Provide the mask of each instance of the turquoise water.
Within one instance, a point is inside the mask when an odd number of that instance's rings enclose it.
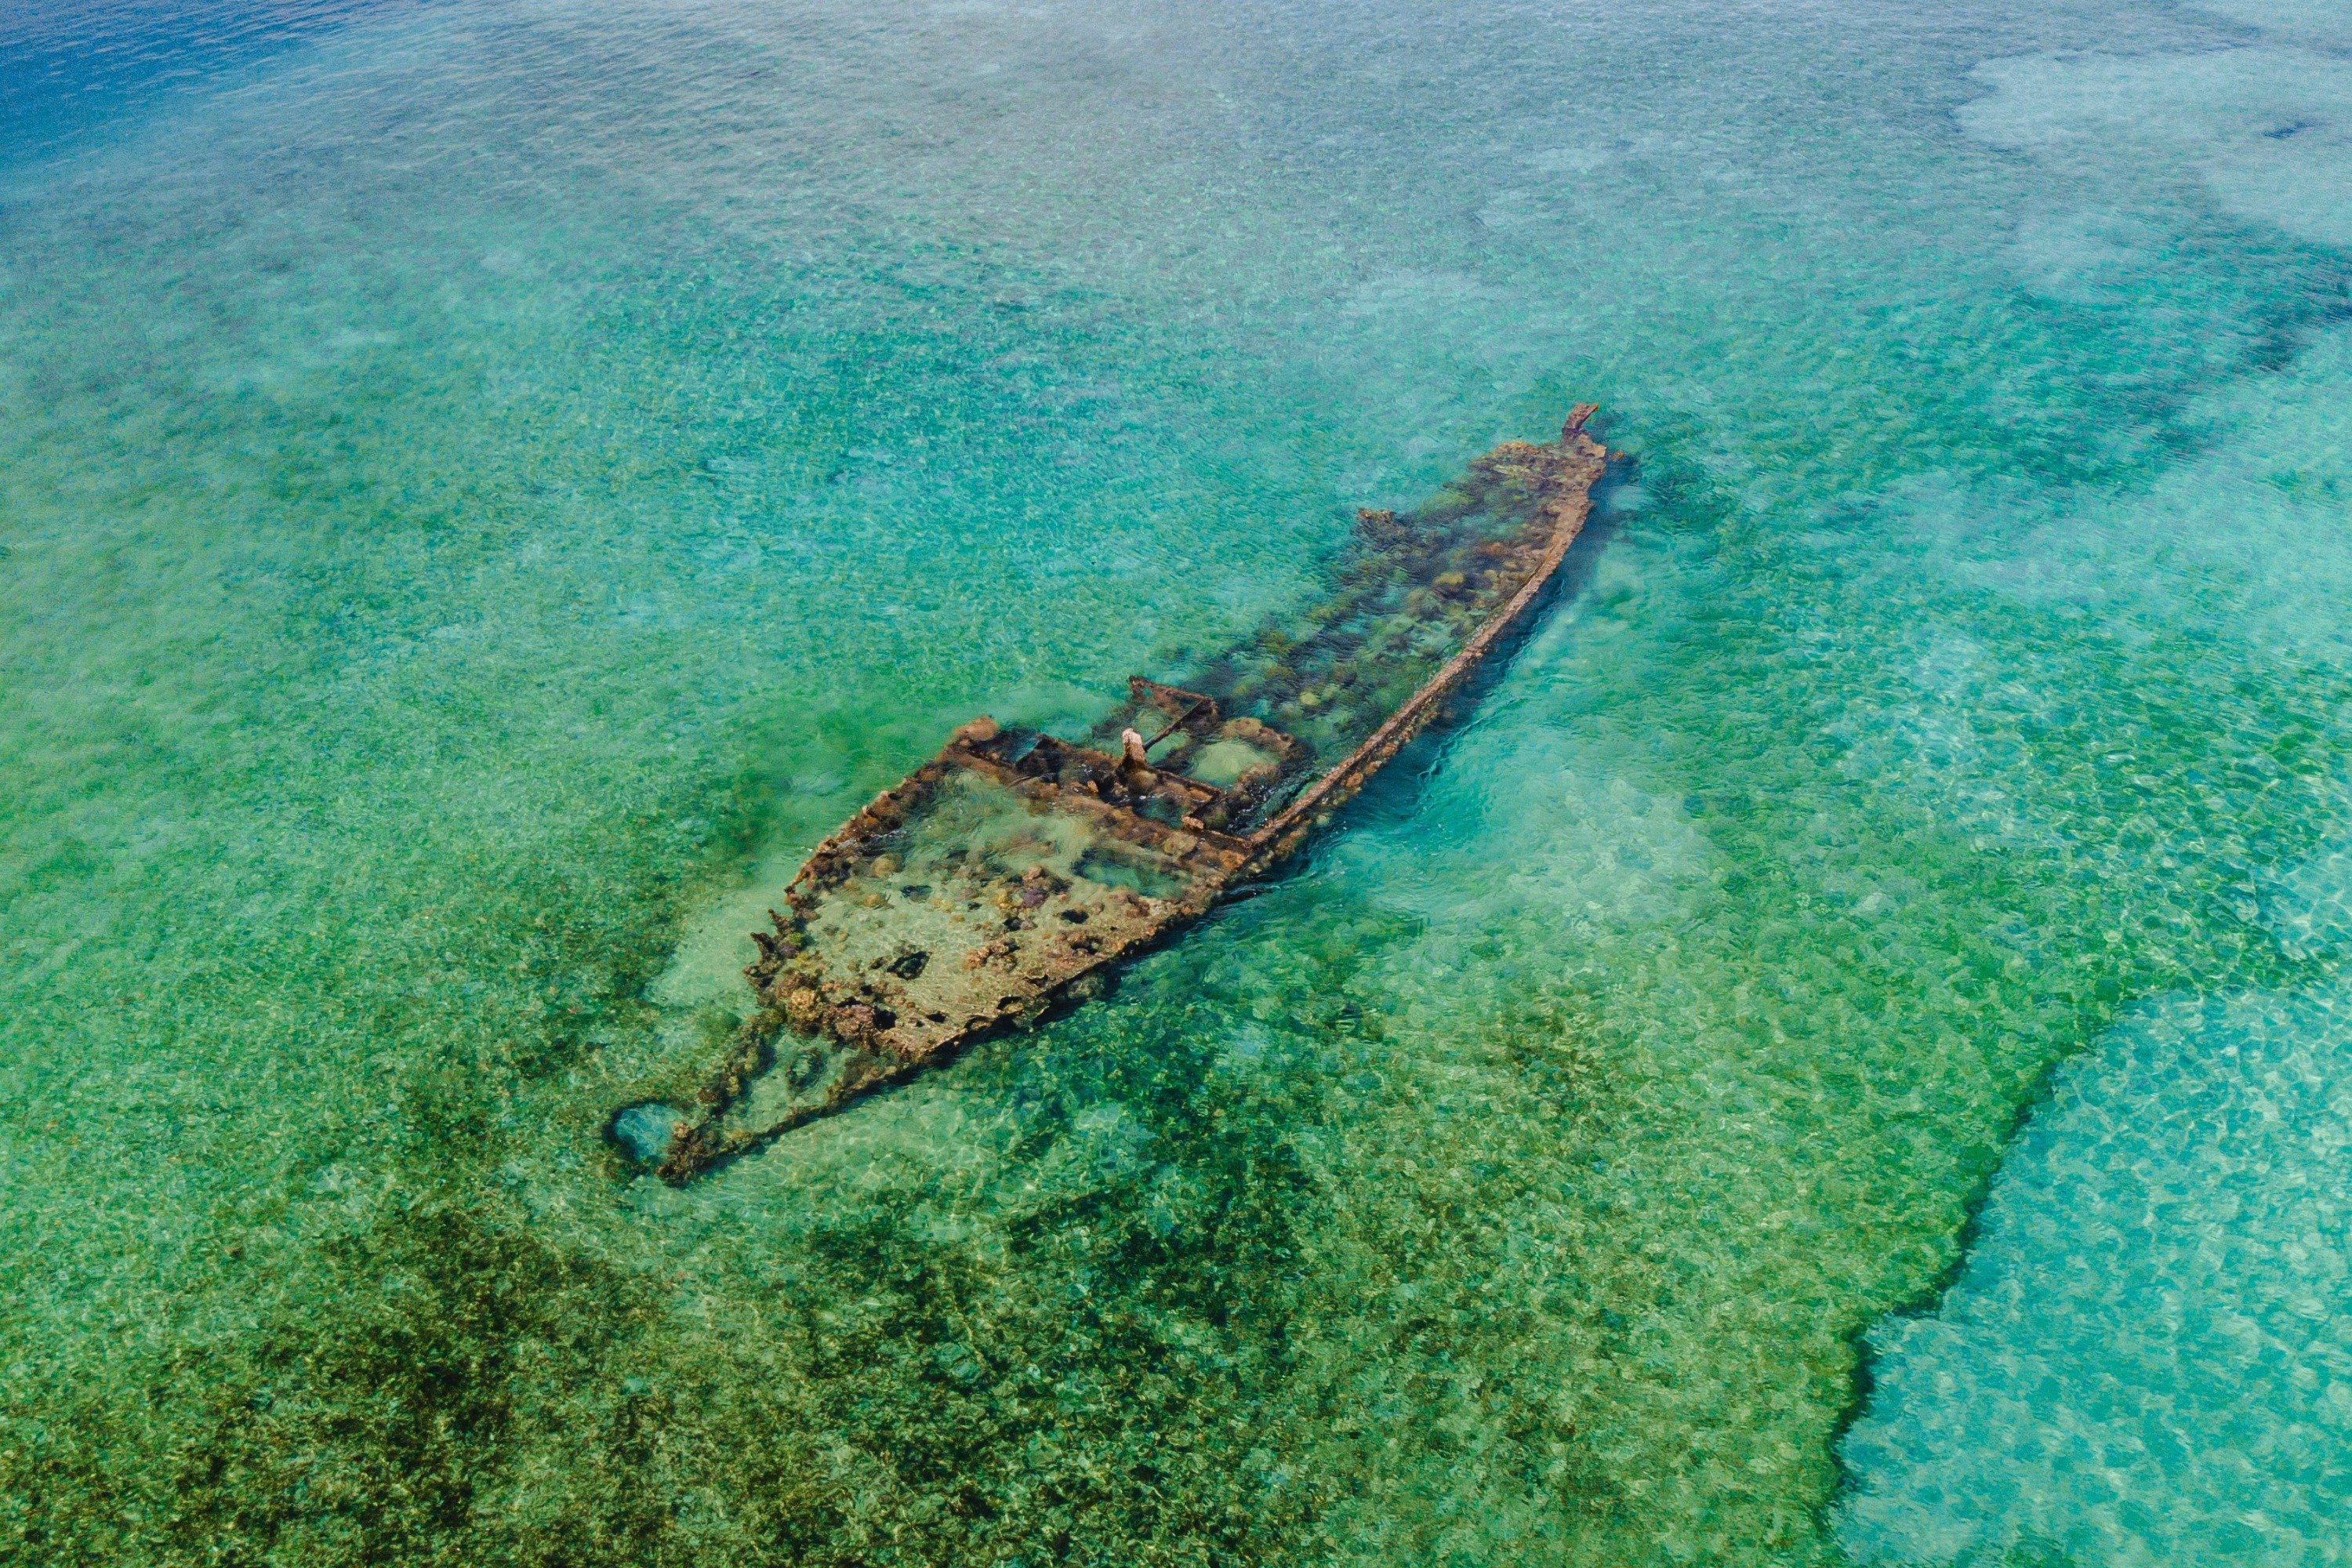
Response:
[[[2347,1556],[2345,1016],[2352,557],[2352,34],[2338,5],[1634,6],[547,4],[11,10],[0,31],[0,1557],[29,1563],[2340,1563]],[[638,1176],[603,1135],[614,1107],[688,1092],[724,1046],[751,927],[813,842],[970,715],[1083,726],[1123,689],[1309,600],[1357,506],[1407,506],[1498,438],[1544,436],[1581,398],[1634,459],[1571,565],[1574,586],[1463,725],[1418,747],[1293,874],[1129,971],[1113,995],[676,1192]]]

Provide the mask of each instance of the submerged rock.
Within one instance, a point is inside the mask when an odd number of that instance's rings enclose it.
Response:
[[[681,1129],[688,1124],[678,1109],[664,1102],[641,1102],[622,1109],[614,1115],[607,1126],[607,1137],[633,1160],[646,1166],[657,1166],[667,1157]]]

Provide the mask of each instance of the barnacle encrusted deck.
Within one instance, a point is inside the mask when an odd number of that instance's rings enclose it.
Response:
[[[1114,963],[1205,912],[1226,889],[1286,857],[1425,725],[1549,584],[1586,519],[1609,453],[1585,432],[1591,405],[1577,406],[1555,443],[1504,442],[1414,512],[1363,511],[1330,595],[1287,626],[1274,626],[1196,668],[1182,687],[1134,678],[1126,701],[1082,744],[978,718],[957,730],[939,754],[875,799],[817,847],[799,872],[747,973],[760,1004],[660,1157],[659,1173],[674,1183],[942,1059],[982,1033],[1034,1018]]]

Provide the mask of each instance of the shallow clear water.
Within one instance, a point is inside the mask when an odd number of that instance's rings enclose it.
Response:
[[[2343,1562],[2347,1448],[2342,1098],[2352,412],[2352,33],[2334,5],[636,5],[578,3],[10,9],[0,26],[0,1131],[1,1555],[45,1563]],[[1292,875],[1131,970],[1114,995],[676,1192],[635,1176],[603,1134],[613,1109],[688,1092],[725,1041],[751,925],[814,839],[971,714],[1082,726],[1122,689],[1310,598],[1357,506],[1406,506],[1498,437],[1543,436],[1582,398],[1633,455],[1554,611],[1462,726],[1421,744]]]

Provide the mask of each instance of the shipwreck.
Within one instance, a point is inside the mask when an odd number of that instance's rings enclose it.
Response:
[[[1414,511],[1365,510],[1332,573],[1333,591],[1307,613],[1196,665],[1179,686],[1135,677],[1124,701],[1089,734],[1075,742],[978,717],[954,731],[940,752],[859,811],[808,856],[746,972],[757,1002],[688,1114],[667,1106],[632,1106],[614,1119],[661,1117],[661,1137],[638,1146],[674,1184],[938,1064],[985,1033],[1034,1021],[1059,1002],[1087,996],[1107,969],[1175,931],[1288,856],[1433,719],[1544,595],[1585,522],[1611,454],[1584,429],[1595,406],[1577,405],[1552,443],[1503,442]]]

